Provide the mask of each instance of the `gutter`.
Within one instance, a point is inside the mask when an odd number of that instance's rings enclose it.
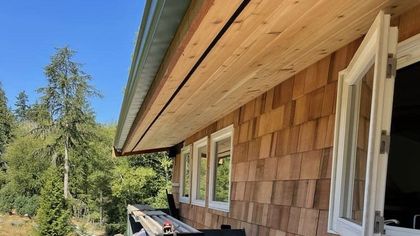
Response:
[[[125,90],[124,97],[119,117],[116,134],[114,142],[114,148],[115,154],[120,153],[125,142],[131,127],[140,108],[149,90],[173,38],[174,37],[191,0],[147,0],[134,51],[127,86]]]

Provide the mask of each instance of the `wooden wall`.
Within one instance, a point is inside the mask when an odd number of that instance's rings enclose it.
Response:
[[[340,49],[263,94],[217,122],[205,128],[186,140],[184,144],[189,144],[226,126],[234,123],[234,137],[231,200],[230,212],[226,213],[193,205],[180,203],[181,215],[184,221],[198,228],[219,228],[221,224],[230,224],[234,228],[245,228],[248,235],[270,235],[281,236],[306,235],[304,236],[326,235],[332,158],[332,152],[338,72],[346,67],[361,42],[359,39]],[[420,32],[420,6],[393,20],[393,25],[399,25],[401,41]],[[174,182],[178,184],[179,174],[179,161],[176,161],[175,167]],[[178,192],[176,185],[173,191]]]

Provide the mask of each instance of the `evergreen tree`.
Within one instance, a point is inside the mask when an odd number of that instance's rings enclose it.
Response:
[[[15,109],[15,115],[18,120],[19,121],[23,121],[28,119],[27,114],[29,109],[28,102],[28,97],[25,91],[21,91],[16,98]]]
[[[2,154],[4,153],[5,147],[10,141],[12,137],[12,130],[14,122],[14,118],[13,115],[7,106],[7,99],[4,91],[0,82],[0,169],[5,166],[2,160]]]
[[[69,173],[70,169],[69,158],[70,151],[75,148],[85,146],[88,139],[93,135],[92,131],[92,127],[95,123],[93,114],[87,100],[88,96],[95,96],[99,94],[88,84],[91,77],[81,70],[81,64],[77,63],[71,60],[76,52],[66,47],[57,50],[56,54],[52,57],[51,62],[45,69],[45,74],[48,80],[48,85],[38,91],[42,93],[41,105],[46,107],[50,114],[51,122],[39,127],[43,131],[53,130],[58,134],[56,139],[55,146],[58,149],[57,152],[61,151],[64,157],[64,196],[67,200],[69,193]]]
[[[58,170],[54,167],[50,167],[44,175],[44,181],[41,193],[39,204],[39,208],[37,212],[38,230],[40,235],[48,235],[63,236],[68,234],[70,230],[70,226],[69,221],[70,214],[67,208],[67,203],[62,193],[63,189],[63,182],[61,178]]]

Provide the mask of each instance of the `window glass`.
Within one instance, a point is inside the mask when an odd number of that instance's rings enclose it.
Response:
[[[203,146],[198,148],[198,171],[199,169],[198,178],[199,178],[197,182],[197,192],[196,199],[201,200],[205,200],[206,188],[207,167],[207,145]]]
[[[215,155],[214,162],[215,160],[214,167],[215,165],[214,185],[213,200],[221,202],[229,202],[229,194],[230,178],[229,171],[230,173],[231,153],[231,138],[229,137],[215,143]]]
[[[190,154],[191,153],[187,152],[183,154],[183,161],[182,166],[183,164],[183,179],[182,192],[182,196],[185,197],[189,197],[190,191]]]
[[[351,95],[353,103],[351,110],[351,116],[349,124],[349,129],[350,133],[348,142],[349,148],[345,154],[347,164],[346,183],[350,186],[346,191],[345,197],[347,207],[344,208],[344,217],[352,221],[361,225],[363,221],[363,212],[365,200],[364,198],[365,192],[366,171],[369,133],[370,120],[372,96],[373,81],[374,67],[372,66],[360,81],[351,87]]]

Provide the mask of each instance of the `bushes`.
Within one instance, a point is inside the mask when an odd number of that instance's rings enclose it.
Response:
[[[17,195],[14,189],[14,188],[13,184],[9,183],[8,183],[0,189],[0,211],[3,212],[8,212],[14,209],[14,201]]]
[[[59,171],[54,167],[50,167],[46,172],[43,179],[44,184],[42,188],[39,202],[39,206],[37,214],[37,218],[39,227],[38,229],[40,235],[51,235],[62,236],[67,235],[70,231],[70,227],[69,223],[70,213],[67,207],[67,202],[64,198],[63,193],[63,182],[60,175]]]
[[[15,199],[14,204],[16,211],[19,215],[23,215],[27,214],[30,216],[34,216],[36,213],[38,205],[38,198],[40,198],[36,195],[34,195],[29,197],[25,196],[19,196]]]
[[[14,187],[13,183],[7,183],[0,191],[0,212],[8,212],[16,209],[17,214],[22,215],[28,214],[30,216],[34,216],[36,212],[38,205],[38,195],[28,196],[21,195],[16,192],[16,188]]]

